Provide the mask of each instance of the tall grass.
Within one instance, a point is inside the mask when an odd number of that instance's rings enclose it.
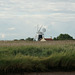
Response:
[[[47,72],[52,71],[71,71],[75,70],[75,41],[59,41],[43,42],[33,42],[17,41],[18,42],[12,41],[5,41],[7,42],[1,41],[0,44],[0,72],[8,72],[6,73],[11,72],[45,72],[49,71]]]

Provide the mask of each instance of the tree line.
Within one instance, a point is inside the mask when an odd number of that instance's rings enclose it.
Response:
[[[53,38],[53,40],[75,40],[73,37],[68,34],[61,34],[58,36]],[[25,39],[20,39],[20,41],[33,41],[35,39],[33,38],[29,37]],[[18,41],[16,38],[14,41]]]

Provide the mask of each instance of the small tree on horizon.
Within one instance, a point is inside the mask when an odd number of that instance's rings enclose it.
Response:
[[[33,38],[28,37],[27,39],[26,37],[26,41],[33,41]]]

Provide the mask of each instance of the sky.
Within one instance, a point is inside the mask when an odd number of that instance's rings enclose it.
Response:
[[[35,37],[37,29],[37,25],[44,25],[42,26],[46,27],[45,37],[51,37],[49,36],[56,37],[60,34],[62,34],[60,33],[66,34],[64,33],[69,34],[75,38],[75,0],[0,0],[0,40],[5,40],[22,39],[26,39],[28,37]]]

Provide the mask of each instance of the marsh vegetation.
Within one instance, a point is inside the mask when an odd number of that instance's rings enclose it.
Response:
[[[70,40],[66,41],[58,41],[42,42],[34,42],[18,41],[0,41],[0,72],[3,73],[1,72],[5,73],[3,72],[8,73],[17,73],[21,72],[19,73],[30,72],[45,72],[60,71],[75,71],[75,42],[74,40],[70,41],[72,40],[68,41]]]

